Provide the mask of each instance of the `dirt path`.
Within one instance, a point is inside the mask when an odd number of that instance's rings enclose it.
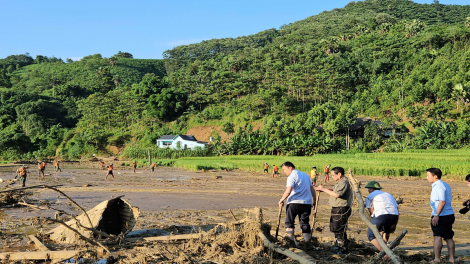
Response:
[[[245,215],[245,208],[262,207],[265,220],[275,224],[278,207],[277,203],[285,188],[286,177],[272,179],[267,174],[240,172],[194,172],[168,168],[157,168],[154,174],[147,170],[139,170],[134,174],[131,170],[124,168],[115,169],[115,179],[104,180],[106,172],[98,169],[87,169],[64,164],[63,171],[58,173],[55,180],[51,165],[46,168],[46,181],[38,181],[37,171],[33,170],[27,181],[27,186],[43,183],[50,184],[63,184],[62,190],[86,209],[90,209],[101,201],[121,195],[133,205],[139,207],[143,212],[135,229],[156,228],[167,228],[184,225],[203,226],[233,219],[227,209],[232,209],[238,219]],[[429,195],[432,187],[426,180],[411,178],[378,178],[357,176],[363,183],[373,179],[379,181],[385,191],[403,199],[403,203],[400,207],[400,220],[396,234],[392,235],[391,240],[406,227],[409,232],[400,248],[409,253],[421,252],[428,255],[432,248],[432,232],[430,228],[430,216]],[[22,225],[18,223],[39,216],[53,216],[54,211],[38,211],[22,208],[1,209],[0,217],[4,220],[0,227],[1,233],[14,232],[35,233],[34,226]],[[454,226],[457,255],[470,257],[470,220],[465,216],[457,213]],[[320,206],[317,216],[319,220],[317,227],[322,231],[315,234],[321,242],[331,241],[333,237],[328,228],[330,208],[327,204],[327,196],[323,194],[320,199]],[[366,234],[367,228],[359,219],[357,207],[350,219],[349,228],[349,237],[357,241],[367,241]],[[65,198],[58,197],[57,193],[46,190],[37,190],[32,197],[39,200],[45,200],[56,203],[57,207],[74,212],[73,208]],[[461,208],[461,202],[468,198],[470,189],[462,182],[448,182],[453,189],[453,207],[456,212]],[[0,167],[0,179],[13,179],[15,167]],[[332,181],[325,186],[333,186]],[[366,190],[361,191],[366,197]]]

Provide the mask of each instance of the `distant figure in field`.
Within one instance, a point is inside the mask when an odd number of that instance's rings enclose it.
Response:
[[[151,166],[151,171],[154,172],[156,164],[154,161]]]
[[[100,162],[101,166],[101,170],[104,170],[105,168],[105,163],[102,161]]]
[[[268,173],[269,169],[269,166],[266,162],[264,165],[264,173]]]
[[[46,162],[44,160],[42,163],[44,170],[46,169]]]
[[[17,177],[14,178],[20,177],[19,179],[21,183],[21,187],[25,187],[25,185],[27,174],[27,166],[23,165],[18,168],[16,172],[17,172]]]
[[[313,166],[311,172],[311,180],[313,184],[314,187],[316,185],[317,177],[318,175],[316,166]]]
[[[330,169],[331,165],[329,163],[326,167],[325,165],[324,171],[325,175],[325,181],[324,179],[325,184],[327,182],[329,182],[329,177]]]
[[[43,165],[44,163],[39,162],[38,165],[38,172],[39,180],[44,179],[44,174],[45,166]],[[41,176],[42,174],[42,178]]]
[[[273,171],[272,178],[274,178],[275,174],[278,179],[280,176],[279,172],[279,168],[275,165],[273,165]]]
[[[114,180],[113,169],[113,163],[111,163],[108,167],[108,172],[105,178],[105,181],[110,174],[113,178]]]
[[[133,173],[135,173],[137,165],[137,163],[135,160],[133,163]]]
[[[54,166],[55,172],[60,171],[61,171],[59,164],[59,160],[55,160],[54,162]]]

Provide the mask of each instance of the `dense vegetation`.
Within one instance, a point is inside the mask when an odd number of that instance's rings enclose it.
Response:
[[[121,52],[110,58],[95,54],[74,62],[46,56],[13,55],[0,60],[0,156],[5,159],[42,157],[59,155],[66,158],[75,158],[85,154],[108,151],[109,146],[144,148],[152,147],[160,135],[184,133],[191,127],[206,124],[216,125],[233,138],[227,143],[216,141],[215,153],[243,154],[309,155],[345,151],[345,137],[348,126],[358,117],[368,116],[382,121],[382,127],[371,125],[366,128],[365,137],[351,139],[351,152],[362,152],[382,148],[388,151],[401,151],[413,148],[461,148],[470,145],[470,115],[467,110],[470,100],[470,6],[441,5],[437,0],[432,4],[418,4],[405,0],[368,0],[361,2],[351,2],[343,8],[325,12],[291,24],[243,37],[211,40],[175,48],[164,53],[164,60],[133,59],[131,53]],[[382,136],[382,130],[401,128],[402,133],[387,139]]]

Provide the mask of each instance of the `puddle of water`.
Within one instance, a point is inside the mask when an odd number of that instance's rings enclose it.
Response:
[[[183,181],[191,179],[191,177],[186,176],[182,176],[180,177],[164,178],[155,178],[156,181]]]

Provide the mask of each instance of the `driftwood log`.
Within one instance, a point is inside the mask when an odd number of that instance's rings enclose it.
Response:
[[[379,244],[382,248],[385,253],[390,257],[395,264],[400,264],[402,263],[398,256],[387,246],[376,226],[376,225],[372,224],[364,212],[365,208],[364,201],[362,196],[359,190],[359,185],[355,178],[353,176],[351,169],[349,169],[349,177],[348,177],[352,185],[355,194],[359,204],[359,213],[360,217],[372,231],[374,234]]]
[[[52,260],[57,261],[66,260],[71,258],[77,255],[81,250],[66,250],[64,251],[52,251],[30,252],[16,252],[0,253],[0,259],[3,260],[13,261],[28,260]]]
[[[50,249],[45,246],[42,242],[33,235],[30,235],[28,236],[30,240],[34,243],[35,247],[40,251],[49,251]]]
[[[406,230],[408,229],[404,229],[400,235],[391,243],[390,243],[389,247],[391,250],[393,249],[400,244],[401,240],[404,238],[408,231]],[[382,250],[379,254],[374,257],[376,259],[380,259],[384,257],[385,255],[385,251]]]

